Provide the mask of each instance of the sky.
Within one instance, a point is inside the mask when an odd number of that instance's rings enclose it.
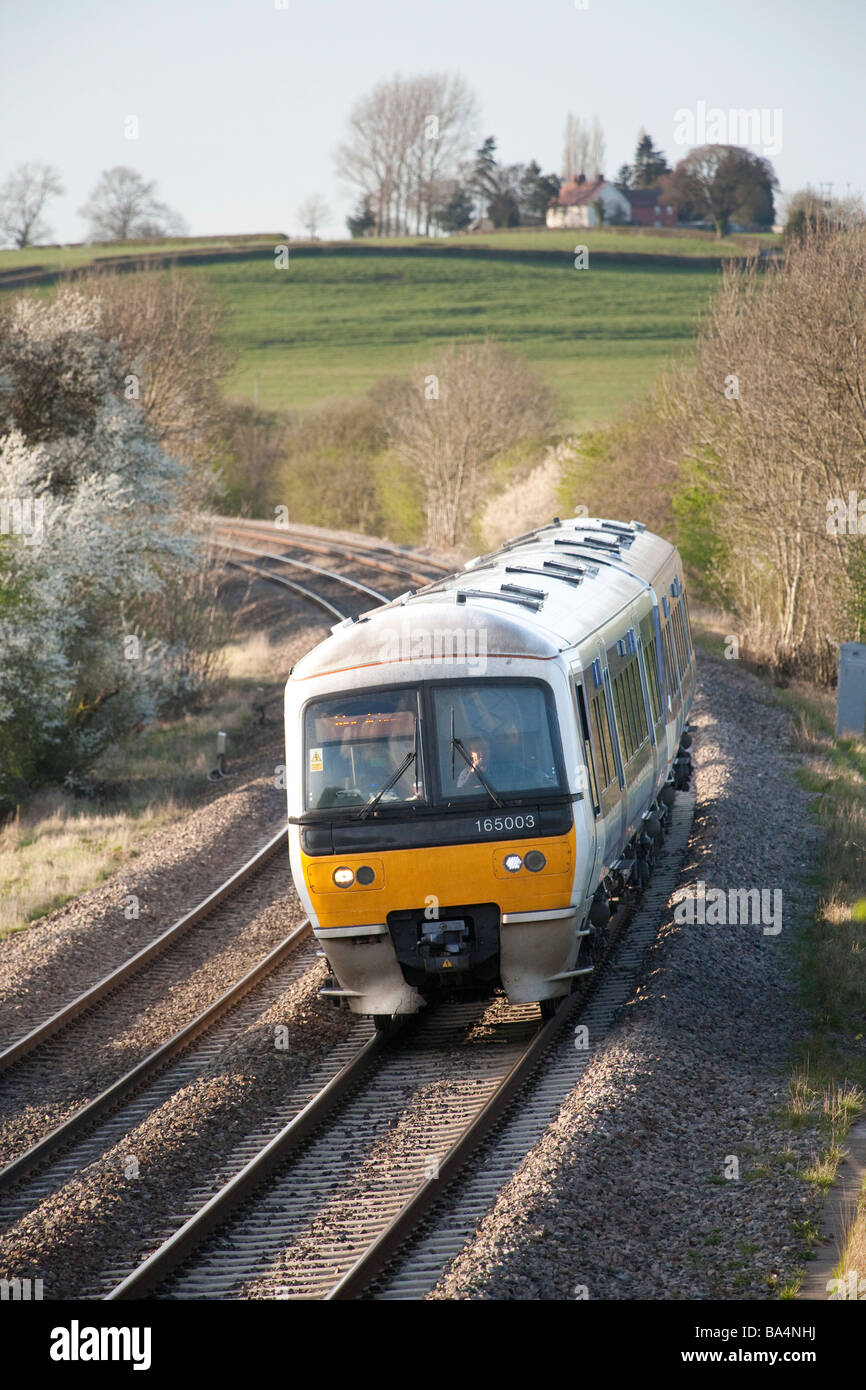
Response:
[[[565,116],[600,117],[607,144],[606,174],[632,158],[639,128],[645,127],[673,164],[686,153],[690,114],[699,144],[701,112],[724,111],[730,143],[744,143],[726,113],[744,108],[764,112],[764,136],[749,147],[770,157],[784,191],[830,183],[833,194],[866,193],[866,146],[858,111],[866,84],[866,0],[596,0],[64,0],[47,4],[0,0],[0,183],[17,164],[36,159],[59,169],[67,193],[47,210],[55,240],[82,241],[86,227],[78,212],[102,171],[120,163],[157,182],[157,195],[183,215],[193,235],[263,232],[301,233],[298,207],[312,193],[322,194],[333,212],[321,233],[345,236],[345,219],[357,196],[338,182],[332,159],[353,103],[381,79],[440,71],[461,72],[477,96],[481,112],[476,143],[493,134],[503,163],[537,160],[545,170],[560,172]]]

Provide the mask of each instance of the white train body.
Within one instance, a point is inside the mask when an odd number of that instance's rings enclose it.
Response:
[[[383,1018],[415,1011],[442,988],[503,989],[513,1002],[554,1001],[590,968],[592,937],[605,916],[605,903],[642,884],[675,785],[686,785],[691,763],[682,742],[694,685],[694,663],[680,557],[675,547],[638,524],[571,518],[544,528],[466,566],[462,572],[339,626],[293,669],[286,687],[285,706],[290,858],[294,881],[335,976],[326,991],[359,1012]]]

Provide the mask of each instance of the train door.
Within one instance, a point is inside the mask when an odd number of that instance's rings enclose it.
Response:
[[[578,730],[578,739],[585,760],[587,785],[583,792],[587,811],[586,822],[591,843],[587,846],[586,863],[578,868],[584,882],[594,884],[596,880],[596,873],[602,861],[603,843],[603,819],[599,764],[600,754],[594,746],[582,669],[576,666],[570,668],[570,680]]]
[[[582,689],[586,711],[590,745],[594,758],[599,809],[597,842],[600,863],[607,864],[617,855],[625,811],[623,795],[622,771],[607,673],[600,655],[584,664],[585,680]],[[603,653],[603,648],[599,643],[598,651]]]

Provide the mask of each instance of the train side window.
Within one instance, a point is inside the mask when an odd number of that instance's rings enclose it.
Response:
[[[604,709],[606,716],[606,725],[612,753],[614,773],[620,788],[625,788],[624,760],[622,754],[622,748],[615,716],[609,666],[604,672],[604,690],[605,694]]]
[[[663,704],[661,686],[661,677],[658,645],[651,615],[647,615],[641,622],[640,627],[643,649],[643,657],[652,712],[653,722],[657,723],[661,717]]]
[[[638,665],[638,659],[636,655],[630,662],[625,671],[632,691],[633,705],[638,737],[636,746],[640,748],[649,736],[649,729],[642,685]]]
[[[678,670],[674,656],[670,631],[670,622],[664,624],[662,631],[664,656],[666,661],[670,687],[672,694],[676,694],[679,684]]]
[[[678,601],[672,609],[671,622],[679,667],[681,674],[684,674],[688,665],[688,657],[683,628],[681,605]]]
[[[615,774],[615,764],[603,692],[599,692],[590,702],[590,719],[596,747],[599,753],[598,770],[600,786],[603,791],[613,782]]]
[[[654,724],[658,722],[661,716],[662,706],[658,678],[656,641],[654,635],[644,646],[644,661],[653,719]]]
[[[691,637],[690,613],[687,596],[683,589],[681,604],[684,633],[687,649],[691,655],[693,651],[693,643]]]
[[[612,685],[614,706],[617,725],[619,732],[624,761],[628,763],[632,754],[632,735],[624,698],[623,685],[623,676],[622,672],[613,679]]]
[[[625,761],[629,761],[648,739],[649,735],[644,699],[635,655],[613,681],[614,704]]]
[[[575,689],[586,764],[588,772],[590,788],[595,814],[598,815],[600,811],[600,800],[594,758],[586,709],[583,683],[575,682]]]

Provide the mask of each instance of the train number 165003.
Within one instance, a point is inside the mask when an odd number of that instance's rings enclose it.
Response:
[[[488,817],[476,819],[475,823],[479,833],[505,832],[534,829],[536,825],[536,814],[529,813],[524,815]]]

